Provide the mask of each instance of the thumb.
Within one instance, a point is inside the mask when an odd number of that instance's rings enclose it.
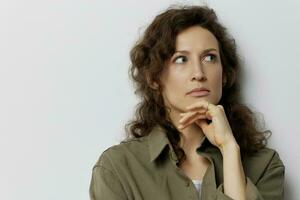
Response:
[[[206,131],[207,127],[208,129],[208,124],[205,119],[200,119],[195,122],[199,125],[197,126],[200,126],[203,131]]]

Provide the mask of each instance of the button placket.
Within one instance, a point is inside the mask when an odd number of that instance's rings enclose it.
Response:
[[[190,182],[188,180],[186,183],[186,187],[189,187],[190,186]]]

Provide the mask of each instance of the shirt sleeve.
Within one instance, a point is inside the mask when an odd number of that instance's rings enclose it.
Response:
[[[93,200],[127,200],[124,190],[120,181],[116,174],[111,170],[111,167],[109,167],[109,162],[107,162],[106,158],[105,160],[103,154],[100,158],[99,164],[97,164],[93,167],[92,174],[89,191],[90,199]]]
[[[246,199],[249,200],[283,200],[284,198],[284,181],[285,167],[279,157],[278,153],[275,153],[275,154],[271,162],[268,166],[266,171],[263,175],[258,181],[256,185],[253,183],[249,177],[246,177]],[[217,199],[220,200],[234,200],[228,196],[224,194],[224,183],[222,183],[217,189]]]

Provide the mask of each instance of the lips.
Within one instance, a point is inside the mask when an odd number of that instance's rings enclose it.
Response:
[[[202,91],[195,91],[188,94],[190,96],[196,97],[200,97],[205,96],[209,94],[209,91],[205,90],[200,90]]]
[[[198,87],[200,88],[195,88],[188,92],[187,94],[189,94],[193,92],[205,91],[209,91],[207,88],[203,87]]]
[[[205,96],[209,94],[209,90],[207,88],[201,87],[199,88],[195,88],[187,93],[187,95],[195,97],[200,97]]]

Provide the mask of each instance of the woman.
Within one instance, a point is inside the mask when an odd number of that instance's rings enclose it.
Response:
[[[156,17],[146,30],[143,36],[136,44],[131,51],[131,57],[132,65],[130,69],[131,75],[136,87],[136,93],[140,95],[141,101],[136,110],[136,119],[126,125],[128,135],[126,140],[105,150],[94,167],[90,188],[90,197],[94,200],[115,199],[172,200],[195,199],[209,200],[216,199],[242,199],[268,200],[283,199],[284,187],[284,175],[285,167],[276,151],[266,147],[267,141],[266,133],[271,131],[258,131],[253,111],[240,102],[238,76],[240,65],[234,40],[228,34],[225,27],[220,24],[214,11],[206,6],[184,6],[180,7],[171,7]]]

